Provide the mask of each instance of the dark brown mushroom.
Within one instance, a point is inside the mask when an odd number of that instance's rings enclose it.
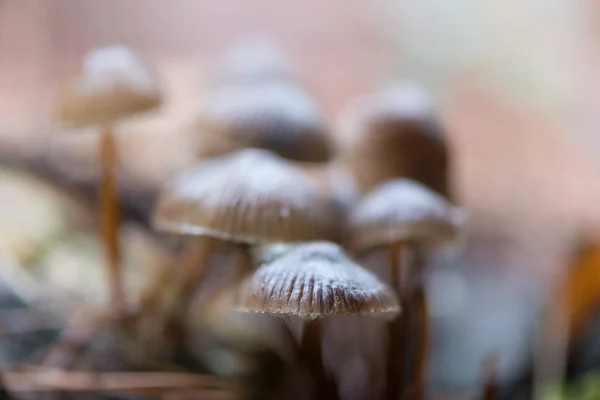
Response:
[[[358,99],[340,117],[338,140],[341,162],[353,178],[359,193],[366,193],[387,180],[404,177],[418,181],[444,196],[450,197],[448,178],[449,160],[448,148],[440,125],[435,116],[429,99],[425,90],[414,84],[405,84]]]
[[[65,89],[57,106],[56,119],[62,125],[68,127],[101,126],[101,132],[99,142],[99,158],[101,165],[100,194],[100,203],[102,215],[102,230],[107,252],[113,304],[116,313],[122,313],[125,303],[122,282],[121,259],[119,241],[119,212],[117,203],[116,146],[113,131],[114,124],[126,117],[156,109],[160,105],[161,96],[155,73],[131,50],[123,46],[110,46],[93,50],[84,57],[79,75]]]

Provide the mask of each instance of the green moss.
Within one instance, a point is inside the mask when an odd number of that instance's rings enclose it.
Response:
[[[544,400],[600,400],[600,371],[595,371],[588,374],[570,384],[565,386],[559,385],[549,388],[544,395]]]

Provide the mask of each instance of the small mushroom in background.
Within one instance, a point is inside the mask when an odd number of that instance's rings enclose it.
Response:
[[[285,54],[276,42],[266,37],[254,36],[246,38],[235,43],[222,54],[217,62],[215,70],[210,78],[212,87],[216,88],[221,86],[247,84],[281,80],[293,80],[295,74],[289,63]]]
[[[347,183],[339,189],[349,193],[350,179],[354,184],[355,196],[362,195],[388,180],[402,177],[414,180],[447,197],[451,197],[448,179],[450,157],[448,147],[443,135],[443,131],[436,119],[428,94],[424,89],[414,83],[403,83],[358,99],[347,108],[340,118],[336,139],[340,157],[336,162],[338,181]]]
[[[221,155],[249,147],[266,149],[293,161],[315,163],[321,163],[330,160],[332,151],[322,110],[314,99],[307,93],[286,64],[286,58],[276,45],[265,39],[256,39],[240,43],[224,54],[204,100],[189,122],[190,134],[197,138],[198,146],[198,158],[203,159]]]
[[[275,260],[262,266],[242,284],[238,294],[238,303],[241,311],[287,317],[299,317],[305,321],[300,347],[301,356],[306,357],[306,361],[316,380],[317,396],[312,398],[333,399],[338,398],[337,387],[325,370],[322,354],[322,332],[321,319],[333,315],[388,316],[397,314],[400,309],[395,296],[391,290],[375,276],[348,258],[340,247],[332,243],[317,242],[299,245]]]
[[[88,126],[98,126],[102,128],[99,140],[99,158],[101,166],[100,201],[102,220],[102,230],[107,253],[110,278],[111,296],[113,311],[118,314],[123,313],[125,305],[121,266],[119,239],[119,214],[116,196],[117,187],[116,170],[116,146],[113,131],[114,124],[127,117],[156,109],[161,104],[161,94],[155,73],[131,50],[124,46],[110,46],[92,50],[84,57],[80,73],[65,90],[57,106],[56,118],[60,124],[73,128]]]
[[[258,244],[320,240],[340,240],[342,213],[331,199],[319,193],[283,159],[264,150],[248,149],[206,162],[181,172],[162,193],[157,204],[154,217],[154,225],[160,231],[194,236],[190,253],[178,272],[172,290],[172,303],[166,307],[176,314],[187,303],[205,277],[207,270],[206,266],[215,248],[219,243],[228,242],[236,244],[237,250],[238,275],[245,275],[252,268],[251,247]]]
[[[389,246],[389,270],[390,282],[401,300],[405,310],[403,321],[399,318],[392,322],[389,327],[391,339],[387,370],[388,398],[395,399],[410,385],[418,399],[423,397],[427,336],[427,309],[423,283],[424,256],[427,250],[436,248],[456,240],[464,221],[464,214],[449,202],[419,183],[406,179],[397,179],[379,186],[360,201],[350,213],[349,219],[351,247],[359,252],[382,246]],[[414,344],[416,340],[418,348],[417,354],[412,358],[409,379],[402,372],[402,357],[394,357],[391,355],[404,354],[413,346],[403,347],[401,342]],[[415,333],[416,326],[419,330],[418,338],[411,338]],[[409,259],[412,265],[405,266],[403,261]],[[410,259],[405,256],[405,250],[409,250]]]
[[[197,138],[199,149],[198,157],[203,158],[215,156],[249,147],[266,149],[293,161],[319,163],[329,160],[332,152],[321,110],[318,105],[297,83],[289,81],[270,81],[236,85],[227,85],[219,88],[208,95],[204,103],[192,122],[192,131]]]

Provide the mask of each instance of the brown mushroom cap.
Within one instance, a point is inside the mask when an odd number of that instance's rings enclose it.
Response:
[[[60,124],[72,127],[77,127],[107,123],[126,117],[153,109],[159,106],[161,100],[159,87],[155,74],[136,54],[126,47],[122,46],[111,46],[93,50],[85,56],[80,73],[64,91],[56,112],[56,118]]]
[[[157,229],[182,234],[207,235],[237,242],[249,243],[306,241],[324,239],[337,241],[340,231],[341,211],[332,200],[320,194],[297,172],[281,158],[264,150],[249,149],[208,161],[181,172],[161,195],[156,208],[154,221]]]
[[[325,162],[331,157],[331,147],[325,131],[326,129],[321,111],[316,103],[299,86],[287,81],[269,81],[244,85],[226,85],[217,89],[210,95],[201,111],[194,128],[204,142],[212,143],[216,140],[220,148],[235,150],[240,147],[251,147],[267,149],[291,160],[307,162]]]
[[[445,196],[449,196],[448,179],[448,169],[449,159],[447,146],[442,131],[433,114],[432,107],[425,91],[414,85],[406,84],[363,97],[350,106],[340,119],[338,142],[342,159],[354,178],[359,192],[366,193],[378,185],[391,179],[402,177],[409,178],[420,182]]]
[[[397,314],[399,310],[398,302],[392,291],[373,274],[349,259],[340,247],[332,243],[322,242],[315,242],[299,245],[293,250],[260,267],[255,273],[242,284],[238,299],[239,308],[243,311],[267,314],[297,316],[304,318],[316,318],[337,314],[382,316]]]
[[[448,201],[417,182],[406,179],[397,179],[381,185],[359,202],[350,215],[351,242],[354,248],[361,250],[382,246],[404,241],[410,241],[425,245],[437,245],[455,240],[458,236],[460,227],[464,221],[464,216],[462,212]]]

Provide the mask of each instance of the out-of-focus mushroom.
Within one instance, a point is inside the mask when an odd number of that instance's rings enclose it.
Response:
[[[320,194],[281,158],[264,150],[248,149],[234,154],[211,160],[181,172],[159,197],[154,216],[154,225],[158,230],[179,234],[191,235],[195,237],[193,246],[198,253],[193,263],[186,263],[178,272],[178,281],[173,288],[179,303],[192,294],[204,277],[212,246],[219,241],[238,243],[239,273],[244,274],[252,265],[250,249],[251,245],[267,243],[308,241],[313,240],[339,240],[341,225],[341,212],[332,200]]]
[[[265,37],[251,37],[236,43],[222,54],[217,64],[216,69],[211,78],[212,87],[219,87],[225,85],[237,85],[282,80],[287,80],[293,78],[293,72],[283,51],[278,47],[276,43]]]
[[[325,162],[331,157],[331,147],[320,107],[298,84],[288,81],[268,81],[247,84],[227,85],[218,88],[210,93],[192,123],[192,131],[197,137],[199,150],[198,157],[204,158],[249,147],[262,148],[294,161],[309,162]]]
[[[359,252],[382,246],[389,246],[400,243],[410,243],[423,247],[435,247],[454,241],[459,238],[459,226],[463,224],[465,219],[464,213],[446,199],[430,190],[422,184],[409,179],[395,179],[380,185],[362,199],[350,213],[351,239],[351,247]]]
[[[440,246],[457,239],[465,217],[462,212],[445,199],[418,183],[407,179],[397,179],[379,186],[358,203],[350,214],[351,245],[359,251],[382,246],[390,246],[390,281],[406,310],[402,318],[408,321],[404,323],[397,319],[390,324],[391,348],[388,359],[388,399],[397,399],[407,382],[399,379],[401,375],[402,365],[401,357],[394,357],[398,354],[403,354],[401,341],[407,341],[412,326],[420,326],[418,350],[414,362],[413,388],[417,391],[416,396],[422,396],[427,332],[427,315],[426,302],[423,284],[424,251],[429,248]],[[402,268],[403,247],[407,247],[414,264],[408,268]]]
[[[110,46],[93,50],[84,57],[80,73],[65,89],[57,106],[56,119],[61,125],[69,127],[100,126],[102,130],[99,139],[99,158],[101,166],[100,201],[102,216],[102,230],[106,245],[111,285],[111,298],[115,313],[122,313],[124,305],[124,294],[122,285],[120,252],[118,240],[119,218],[116,197],[116,147],[113,131],[114,123],[127,117],[155,109],[160,105],[161,96],[155,73],[135,53],[125,46]]]
[[[291,317],[299,317],[306,320],[300,347],[317,379],[319,398],[328,399],[337,398],[337,388],[325,371],[322,359],[322,345],[321,318],[339,314],[365,316],[379,316],[394,315],[399,312],[399,305],[393,292],[374,275],[364,269],[346,256],[341,248],[331,243],[318,242],[300,245],[271,262],[262,266],[242,284],[238,296],[239,307],[241,311]]]
[[[439,193],[449,197],[448,177],[449,159],[448,149],[441,127],[436,119],[427,93],[417,84],[405,83],[361,98],[350,105],[340,118],[337,139],[340,155],[340,162],[353,178],[358,192],[364,194],[387,180],[403,177],[418,181]]]

